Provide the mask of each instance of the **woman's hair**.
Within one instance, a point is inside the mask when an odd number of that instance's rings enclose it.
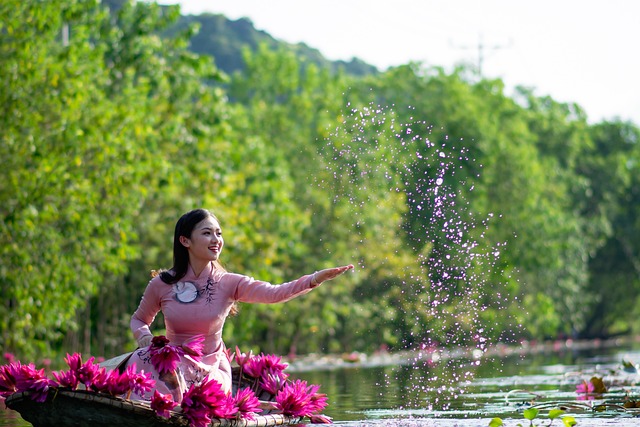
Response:
[[[183,236],[190,238],[196,225],[205,219],[210,217],[218,221],[214,214],[205,209],[196,209],[186,213],[177,221],[175,229],[173,247],[173,268],[169,271],[163,271],[159,273],[162,281],[168,284],[174,284],[181,280],[187,273],[189,266],[189,255],[188,250],[180,241],[180,237]],[[220,271],[225,270],[217,259],[214,263],[215,268]]]

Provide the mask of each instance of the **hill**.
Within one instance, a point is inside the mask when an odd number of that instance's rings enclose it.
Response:
[[[191,40],[190,49],[196,53],[209,55],[213,57],[218,67],[225,72],[230,74],[243,69],[242,49],[247,47],[254,51],[261,43],[265,43],[274,48],[285,47],[292,50],[302,59],[316,64],[322,68],[329,68],[335,71],[341,67],[347,74],[359,76],[378,73],[377,68],[359,59],[355,58],[349,61],[329,61],[317,50],[303,43],[291,44],[276,39],[265,31],[257,30],[250,19],[246,18],[231,20],[220,14],[206,14],[181,16],[177,24],[171,29],[169,33],[184,30],[194,23],[199,25],[199,31]]]
[[[205,13],[198,15],[181,15],[177,23],[166,32],[167,37],[187,29],[194,24],[198,24],[199,30],[192,38],[190,42],[190,50],[198,54],[209,55],[213,57],[218,68],[228,74],[243,70],[244,66],[242,51],[246,46],[254,52],[261,43],[265,43],[273,48],[284,47],[291,50],[304,61],[312,62],[322,68],[328,68],[334,71],[341,69],[349,75],[360,76],[379,73],[377,68],[357,58],[353,58],[349,61],[329,61],[317,50],[302,43],[292,44],[276,39],[265,31],[257,30],[251,20],[247,18],[241,18],[237,20],[231,20],[220,14]],[[129,0],[102,0],[102,4],[109,8],[112,14],[116,12]]]

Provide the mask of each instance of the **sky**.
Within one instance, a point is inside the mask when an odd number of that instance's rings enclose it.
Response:
[[[584,109],[591,123],[618,118],[640,124],[640,0],[321,0],[164,0],[161,4],[180,4],[182,14],[217,13],[230,19],[249,18],[257,29],[265,31],[277,39],[291,43],[302,42],[318,50],[329,60],[349,60],[356,57],[383,70],[416,61],[428,66],[440,66],[449,71],[457,64],[471,64],[480,68],[484,77],[503,79],[509,95],[515,86],[525,86],[533,89],[536,96],[550,96],[558,102],[576,103]]]

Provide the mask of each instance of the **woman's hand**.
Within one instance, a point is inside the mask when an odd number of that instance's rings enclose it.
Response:
[[[314,273],[311,278],[311,285],[315,287],[325,281],[333,279],[344,273],[349,270],[353,269],[354,267],[351,263],[350,265],[331,268],[320,270]]]

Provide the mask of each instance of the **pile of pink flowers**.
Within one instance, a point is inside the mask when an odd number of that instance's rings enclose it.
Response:
[[[67,354],[65,361],[69,366],[68,370],[57,371],[52,373],[55,380],[47,377],[44,369],[37,369],[33,363],[23,364],[17,360],[6,365],[0,366],[0,396],[5,397],[17,392],[29,392],[29,398],[39,402],[44,402],[48,395],[49,390],[57,388],[75,390],[81,386],[85,389],[114,396],[130,396],[132,392],[141,395],[155,387],[155,382],[151,377],[151,373],[136,372],[135,366],[131,366],[121,373],[117,370],[109,371],[92,362],[96,359],[92,357],[84,363],[80,354],[76,353],[72,355]]]
[[[327,405],[327,395],[318,392],[320,386],[314,385],[308,385],[306,381],[298,380],[291,382],[284,371],[288,365],[282,362],[280,356],[260,354],[255,356],[250,353],[249,355],[242,353],[236,346],[235,358],[243,373],[255,379],[260,388],[275,396],[276,406],[285,415],[308,417],[314,422],[325,423],[329,422],[328,418],[319,414]],[[230,359],[234,358],[230,354]]]
[[[309,385],[304,381],[298,380],[291,382],[284,371],[287,366],[278,356],[261,354],[257,355],[241,353],[237,347],[235,354],[228,354],[231,360],[235,358],[242,372],[253,381],[253,386],[242,388],[238,385],[238,390],[235,396],[225,393],[221,384],[208,378],[198,384],[193,384],[183,395],[179,408],[193,427],[207,427],[214,418],[254,420],[257,413],[261,412],[260,402],[255,392],[263,390],[275,397],[275,407],[286,415],[310,418],[312,422],[328,423],[331,419],[319,414],[327,405],[326,395],[318,392],[319,386]],[[134,393],[144,398],[153,389],[149,407],[160,417],[169,418],[177,404],[171,395],[157,392],[151,373],[137,372],[135,365],[130,366],[122,372],[117,369],[109,371],[94,362],[94,356],[83,362],[81,354],[77,353],[64,358],[70,369],[52,372],[53,379],[47,377],[44,369],[38,369],[31,363],[26,365],[14,360],[0,367],[0,398],[5,398],[16,392],[28,392],[31,399],[44,403],[52,389],[76,390],[80,388],[99,393],[128,398]],[[198,336],[181,346],[172,346],[165,337],[154,337],[150,348],[151,362],[159,373],[174,372],[183,356],[189,356],[196,360],[201,360],[204,339]]]

